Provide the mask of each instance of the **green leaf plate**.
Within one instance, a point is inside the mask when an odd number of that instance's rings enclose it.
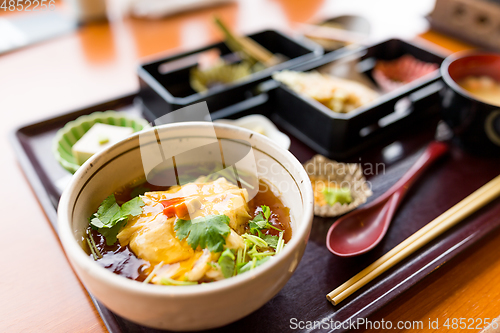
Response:
[[[95,112],[89,115],[85,115],[67,123],[63,128],[58,131],[53,141],[53,153],[56,159],[64,169],[74,174],[80,166],[76,162],[72,152],[72,146],[96,123],[100,123],[118,126],[129,127],[133,128],[135,133],[151,126],[148,123],[145,119],[136,118],[132,118],[123,113],[109,110],[104,112]]]

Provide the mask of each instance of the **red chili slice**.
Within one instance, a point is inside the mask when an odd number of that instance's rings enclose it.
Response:
[[[187,215],[188,211],[186,204],[184,202],[185,198],[181,197],[177,198],[161,201],[161,203],[164,207],[163,213],[169,218],[176,216],[178,217],[182,217],[186,215]]]
[[[182,197],[178,197],[180,198],[175,198],[162,201],[161,202],[162,205],[166,208],[166,207],[174,205],[182,201],[184,201],[184,198]]]

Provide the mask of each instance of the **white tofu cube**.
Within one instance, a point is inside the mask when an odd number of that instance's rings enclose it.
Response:
[[[99,151],[112,145],[131,135],[134,131],[132,128],[128,127],[117,126],[99,123],[96,123],[73,145],[72,150],[73,155],[77,164],[81,165],[93,155]]]

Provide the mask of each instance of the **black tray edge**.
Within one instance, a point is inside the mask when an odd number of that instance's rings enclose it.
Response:
[[[26,151],[18,137],[18,136],[23,134],[20,132],[22,128],[32,125],[31,123],[25,126],[20,126],[12,130],[9,134],[9,140],[13,146],[14,153],[24,174],[28,180],[30,186],[34,192],[51,224],[57,234],[57,210],[48,208],[49,207],[53,208],[53,205],[49,198],[49,195],[40,179],[36,176],[38,175],[26,152]]]

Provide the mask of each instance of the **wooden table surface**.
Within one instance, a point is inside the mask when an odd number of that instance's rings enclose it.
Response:
[[[136,66],[144,57],[175,48],[194,48],[222,38],[211,21],[214,12],[237,31],[245,33],[271,27],[292,33],[298,22],[310,22],[319,18],[355,12],[368,16],[373,26],[375,39],[397,35],[406,39],[417,35],[452,52],[468,48],[465,44],[428,30],[422,16],[432,9],[433,0],[411,3],[394,0],[371,1],[363,0],[345,2],[335,1],[240,0],[236,3],[174,16],[163,20],[149,21],[122,17],[114,7],[111,24],[88,25],[69,35],[0,56],[0,95],[1,129],[0,150],[3,155],[0,172],[2,219],[0,240],[2,276],[0,282],[0,331],[100,332],[106,330],[89,297],[70,267],[55,234],[34,195],[15,158],[6,136],[16,126],[109,99],[137,90]],[[500,233],[495,233],[466,253],[448,263],[373,316],[370,320],[413,321],[422,320],[426,326],[428,321],[438,319],[442,324],[448,318],[496,318],[500,313],[500,259],[497,255]],[[118,1],[111,1],[112,8]],[[443,326],[439,331],[448,331]]]

